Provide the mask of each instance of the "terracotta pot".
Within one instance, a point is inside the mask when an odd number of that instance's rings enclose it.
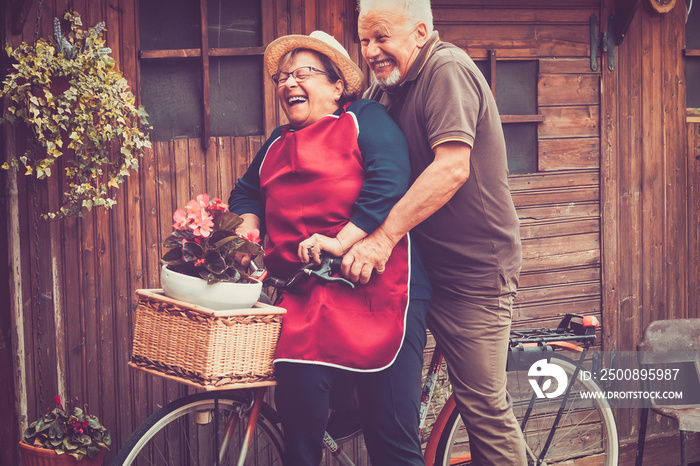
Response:
[[[20,457],[22,466],[102,466],[106,450],[102,448],[97,458],[93,459],[86,456],[79,461],[73,457],[66,454],[59,455],[55,451],[47,449],[39,448],[21,442],[19,443],[20,451]]]
[[[167,266],[163,266],[161,273],[161,285],[166,295],[172,298],[191,304],[197,305],[214,310],[244,309],[252,307],[259,299],[262,288],[262,283],[258,281],[251,283],[240,283],[222,282],[209,285],[204,279],[187,275],[170,270]]]

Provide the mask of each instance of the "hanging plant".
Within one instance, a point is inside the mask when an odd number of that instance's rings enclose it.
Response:
[[[105,26],[104,21],[89,30],[83,30],[80,16],[74,12],[67,12],[64,17],[70,25],[70,31],[64,36],[59,19],[54,18],[54,36],[51,40],[39,39],[32,45],[23,43],[13,50],[8,45],[7,52],[16,62],[4,81],[0,96],[9,99],[1,123],[23,122],[31,131],[37,144],[19,156],[9,155],[9,160],[2,164],[2,168],[23,170],[25,175],[32,175],[39,179],[51,176],[57,159],[62,156],[67,188],[63,195],[62,204],[58,211],[45,214],[45,218],[56,219],[78,214],[82,216],[94,206],[112,207],[116,203],[114,191],[133,170],[138,170],[138,159],[149,145],[147,114],[142,106],[136,107],[135,100],[124,77],[115,67],[103,37]]]

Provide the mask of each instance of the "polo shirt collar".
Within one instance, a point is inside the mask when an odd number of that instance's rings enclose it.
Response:
[[[413,81],[417,78],[439,41],[439,36],[438,31],[433,31],[425,45],[421,49],[413,64],[411,66],[404,81],[401,85],[402,86],[408,82]]]

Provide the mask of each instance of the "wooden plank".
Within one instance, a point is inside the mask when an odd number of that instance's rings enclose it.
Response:
[[[568,106],[540,107],[538,111],[546,117],[545,121],[538,126],[538,138],[598,137],[599,135],[599,107],[596,105],[589,105],[585,106]]]
[[[181,58],[200,58],[202,55],[202,49],[169,49],[167,50],[143,50],[139,52],[139,58],[144,59]],[[210,57],[228,57],[251,56],[263,55],[265,47],[241,47],[239,48],[214,48],[208,49],[207,55]]]
[[[565,204],[543,205],[545,206],[517,207],[517,211],[521,222],[532,219],[537,220],[550,219],[554,218],[561,219],[587,217],[598,218],[600,214],[599,204],[596,202],[587,202],[583,203]]]
[[[211,127],[210,95],[209,62],[210,64],[209,55],[208,18],[207,5],[207,1],[200,1],[200,20],[201,42],[202,100],[202,126],[201,145],[206,150],[210,141]]]
[[[599,234],[582,234],[560,237],[531,239],[522,241],[523,257],[523,271],[544,270],[558,268],[598,265],[600,261]]]
[[[599,281],[600,277],[600,267],[578,267],[571,268],[522,273],[519,279],[519,289],[561,284],[570,284],[582,282]]]
[[[516,207],[551,204],[560,204],[565,202],[572,205],[578,202],[596,201],[599,197],[599,189],[595,186],[589,187],[565,188],[541,189],[543,190],[523,191],[511,194]]]
[[[687,124],[687,148],[688,146],[687,168],[689,184],[688,207],[689,216],[688,220],[689,230],[688,261],[692,263],[700,257],[700,159],[694,156],[700,147],[700,124]],[[688,318],[700,318],[700,300],[691,298],[700,296],[700,267],[689,267],[688,288],[688,295],[690,298],[688,302]]]
[[[218,169],[220,175],[221,193],[222,199],[227,202],[236,180],[234,171],[235,167],[233,159],[233,155],[231,149],[231,142],[232,138],[228,137],[217,138],[216,146]]]
[[[539,74],[574,74],[578,75],[585,74],[600,75],[600,71],[592,71],[590,67],[590,59],[562,58],[543,58],[539,60]]]
[[[466,50],[474,58],[483,59],[488,58],[488,50],[497,50],[500,59],[537,59],[543,56],[568,58],[589,56],[589,43],[580,41],[581,34],[588,34],[588,26],[561,26],[556,33],[549,30],[523,32],[508,26],[474,25],[469,27],[469,39],[465,39],[464,29],[463,25],[444,25],[437,23],[436,28],[439,32],[442,39]]]
[[[600,221],[596,218],[585,218],[579,218],[564,220],[558,218],[544,221],[536,221],[528,219],[522,220],[520,228],[521,239],[531,239],[545,237],[561,236],[580,233],[598,233],[600,230]]]
[[[596,279],[591,281],[571,284],[558,284],[528,288],[524,287],[518,289],[518,293],[515,301],[533,303],[550,301],[554,299],[569,299],[577,297],[599,297],[601,290],[600,280]]]
[[[194,199],[198,194],[207,193],[206,178],[205,155],[205,150],[202,146],[199,140],[191,139],[187,139],[187,146],[188,169],[189,177],[189,199]],[[183,203],[180,207],[184,207]]]
[[[608,186],[610,209],[605,220],[611,220],[611,229],[605,234],[609,244],[615,245],[618,238],[622,238],[618,250],[612,249],[608,261],[614,262],[609,269],[615,276],[603,274],[603,279],[609,278],[617,285],[615,289],[607,291],[616,299],[607,303],[606,316],[613,320],[616,329],[615,338],[608,343],[606,349],[633,350],[640,339],[645,311],[641,297],[641,265],[642,261],[641,226],[641,158],[642,144],[641,120],[632,116],[643,113],[642,94],[642,70],[645,65],[641,57],[646,54],[646,47],[642,45],[642,29],[647,14],[637,14],[632,20],[624,50],[620,55],[616,68],[619,82],[615,82],[613,74],[608,87],[603,83],[603,90],[615,86],[616,93],[608,104],[618,106],[616,116],[607,127],[612,130],[611,137],[619,137],[617,147],[601,143],[611,156],[609,172],[614,176]],[[634,431],[639,420],[623,410],[619,410],[618,425],[620,435],[624,437]],[[636,40],[628,40],[636,35]],[[611,116],[609,111],[606,117]]]
[[[599,76],[588,74],[574,75],[576,74],[544,74],[540,71],[538,82],[538,106],[584,105],[597,105],[599,101]]]
[[[226,200],[225,194],[222,190],[222,174],[220,168],[218,145],[220,138],[212,137],[208,146],[203,155],[204,159],[205,175],[205,191],[210,194],[210,198],[217,197]]]
[[[512,123],[524,123],[533,122],[537,123],[542,122],[546,119],[544,115],[532,114],[534,115],[500,115],[501,123],[505,124]],[[493,77],[493,71],[492,74]]]
[[[277,125],[277,115],[278,107],[275,99],[277,86],[275,86],[269,78],[265,67],[263,70],[263,92],[264,110],[263,114],[264,122],[264,130],[265,134],[270,134]],[[273,40],[277,37],[275,19],[275,11],[277,3],[273,0],[261,0],[262,36],[263,46],[267,46]]]
[[[171,152],[170,156],[173,158],[174,164],[172,168],[174,176],[173,182],[175,187],[174,194],[175,208],[183,208],[186,203],[192,198],[192,193],[190,189],[190,166],[188,150],[189,150],[189,141],[185,139],[175,139],[170,146]]]
[[[527,303],[516,303],[513,315],[514,321],[519,323],[513,327],[525,328],[529,326],[539,326],[556,325],[561,319],[561,317],[557,318],[554,316],[562,316],[568,313],[577,313],[587,315],[600,315],[601,308],[600,299],[593,297],[582,297],[580,298],[569,298],[533,304]]]
[[[687,318],[688,286],[689,265],[697,263],[694,258],[688,264],[688,223],[687,202],[688,188],[685,134],[678,130],[685,127],[685,111],[686,99],[681,90],[675,86],[663,85],[663,126],[662,145],[664,153],[664,170],[667,175],[664,180],[665,197],[663,217],[665,218],[663,234],[665,239],[664,256],[664,274],[666,298],[665,319]],[[670,12],[667,20],[662,23],[662,44],[683,43],[684,38],[685,12],[680,8]],[[679,83],[685,80],[685,63],[681,53],[661,53],[663,72],[662,79],[664,83]]]
[[[541,171],[551,171],[588,168],[599,168],[600,162],[600,139],[596,137],[590,138],[545,139],[538,140],[538,169]]]
[[[552,25],[567,24],[583,24],[588,25],[590,14],[595,13],[597,8],[595,7],[588,9],[561,9],[561,5],[555,5],[550,9],[544,9],[531,8],[532,3],[522,4],[515,8],[500,8],[490,2],[477,9],[479,14],[475,14],[475,9],[464,4],[450,6],[442,5],[433,7],[433,20],[435,24],[454,23],[469,25],[478,24],[501,25],[534,25],[542,27],[548,27]]]
[[[597,170],[577,170],[557,173],[537,173],[522,175],[514,175],[509,177],[509,185],[513,193],[523,190],[535,189],[539,188],[541,189],[562,187],[585,186],[599,185],[599,175]]]

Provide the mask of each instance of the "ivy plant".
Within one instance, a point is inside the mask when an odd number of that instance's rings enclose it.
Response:
[[[135,98],[121,72],[117,70],[104,39],[105,22],[87,30],[83,29],[80,14],[70,11],[63,16],[69,26],[67,34],[63,33],[60,19],[54,18],[54,37],[49,40],[40,38],[32,45],[23,43],[13,50],[9,45],[5,50],[15,63],[4,81],[0,96],[8,100],[1,122],[26,124],[37,144],[29,144],[25,154],[11,155],[1,166],[5,169],[16,169],[40,179],[48,178],[55,171],[57,158],[62,157],[66,188],[59,210],[45,214],[45,218],[58,219],[78,214],[82,216],[94,206],[112,207],[116,202],[114,188],[118,188],[130,171],[138,169],[138,159],[149,145],[147,114],[142,106],[136,107]]]

